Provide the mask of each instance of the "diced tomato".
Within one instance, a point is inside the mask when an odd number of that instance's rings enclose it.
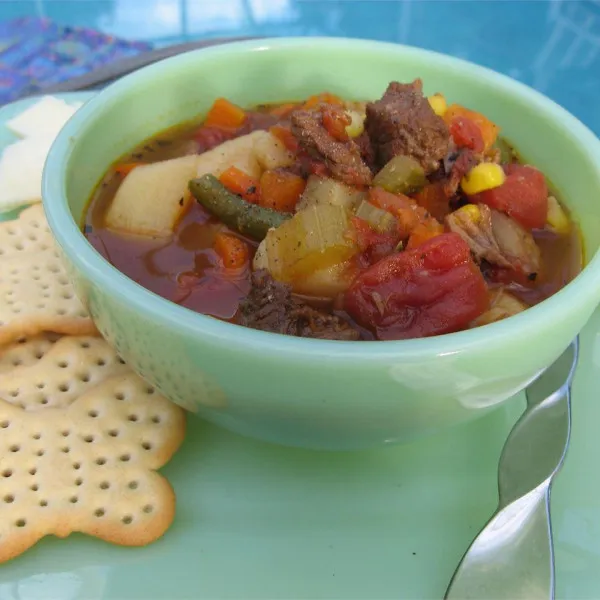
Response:
[[[267,170],[262,175],[260,181],[260,195],[259,204],[261,206],[273,209],[283,212],[293,212],[294,209],[306,185],[305,180],[299,176],[285,171]]]
[[[507,176],[505,182],[500,186],[474,195],[470,197],[471,202],[487,204],[491,208],[504,212],[528,229],[543,228],[546,222],[548,205],[548,190],[544,175],[537,169],[527,165],[512,164],[505,167],[505,171]]]
[[[469,118],[462,116],[456,116],[449,125],[450,132],[457,147],[470,149],[476,152],[482,152],[485,147],[484,141],[479,127]]]
[[[230,191],[241,196],[242,198],[251,203],[257,204],[260,196],[259,181],[236,167],[232,166],[224,171],[219,177],[219,181]]]
[[[483,138],[484,144],[486,149],[490,148],[494,143],[497,137],[499,130],[498,126],[481,113],[466,108],[457,104],[453,104],[449,106],[444,114],[444,120],[449,126],[455,117],[460,116],[467,118],[477,125]]]
[[[479,269],[472,260],[469,247],[456,233],[445,233],[426,242],[415,249],[389,255],[358,276],[344,295],[344,309],[361,325],[373,331],[380,340],[403,339],[438,335],[461,330],[488,308],[489,302],[486,283]]]
[[[337,140],[342,141],[348,141],[349,137],[346,131],[346,127],[351,124],[351,119],[347,113],[340,108],[333,105],[330,105],[323,107],[322,112],[323,125],[330,135]]]
[[[233,138],[235,134],[231,131],[222,128],[202,126],[194,135],[194,139],[198,145],[198,154],[212,149],[222,143]]]
[[[290,152],[297,153],[299,148],[298,140],[296,138],[293,134],[290,128],[282,125],[275,125],[269,128],[270,133],[279,139]]]
[[[356,241],[361,253],[359,261],[363,267],[367,267],[377,262],[382,258],[392,252],[397,246],[400,240],[399,235],[392,233],[382,233],[374,231],[366,220],[356,217],[352,217],[353,231]]]

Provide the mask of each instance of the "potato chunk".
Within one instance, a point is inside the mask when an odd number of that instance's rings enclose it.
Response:
[[[225,142],[202,154],[198,157],[196,177],[200,177],[207,174],[211,174],[217,177],[224,171],[230,167],[234,166],[253,177],[259,178],[261,174],[261,168],[256,158],[254,146],[257,140],[266,132],[258,131]]]
[[[107,212],[105,224],[110,229],[141,235],[163,237],[171,234],[175,225],[185,210],[190,199],[187,189],[189,180],[195,178],[199,156],[191,155],[146,165],[139,166],[129,173],[120,186]]]

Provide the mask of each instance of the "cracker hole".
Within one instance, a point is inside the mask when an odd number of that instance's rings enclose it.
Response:
[[[57,273],[61,270],[60,269],[56,264],[52,264],[48,266],[48,270],[52,273]],[[60,280],[59,278],[59,282],[60,284]]]
[[[39,486],[38,484],[34,484],[30,486],[31,491],[37,492],[39,490]]]
[[[124,401],[125,399],[125,394],[121,393],[123,392],[119,392],[115,394],[115,399],[120,401]]]
[[[34,467],[29,470],[29,474],[33,476],[36,475],[37,471],[38,470]]]
[[[12,366],[16,367],[21,365],[22,364],[22,360],[18,358],[14,358],[12,362]]]
[[[37,432],[39,433],[35,433],[32,435],[32,439],[36,440],[40,440],[41,438],[41,433]]]
[[[40,500],[39,505],[41,507],[47,507],[48,505],[48,501],[46,500]]]
[[[129,421],[133,422],[137,422],[139,419],[138,415],[134,414],[131,414],[127,417]]]
[[[100,359],[97,359],[96,364],[101,367],[106,365],[106,360],[102,358],[98,358]]]
[[[94,440],[95,439],[93,435],[90,434],[85,436],[84,435],[83,440],[87,443],[92,443]]]
[[[78,496],[72,496],[69,498],[69,502],[73,504],[76,504],[79,500]]]
[[[76,462],[74,463],[73,464],[73,469],[78,470],[81,468],[81,464],[80,462]]]
[[[3,500],[4,502],[9,504],[14,502],[15,498],[14,495],[10,494],[8,494],[4,496]]]
[[[6,478],[8,478],[12,476],[13,474],[13,470],[11,469],[4,469],[2,472],[2,476]]]
[[[58,367],[62,369],[67,368],[69,364],[68,362],[63,360],[64,361],[59,361],[57,364]]]
[[[41,449],[37,451],[36,454],[39,457],[43,456],[45,453],[46,452],[42,449]]]
[[[65,292],[61,295],[63,299],[68,300],[72,299],[74,296],[74,294],[70,292]]]
[[[119,364],[124,365],[126,364],[124,360],[120,357],[118,357],[117,361],[118,359]]]
[[[119,459],[122,462],[127,462],[131,459],[131,455],[129,454],[124,454],[120,456]]]
[[[27,523],[25,519],[18,519],[15,523],[16,527],[22,528],[26,526],[26,522]]]
[[[50,402],[49,401],[48,397],[45,396],[40,399],[40,403],[43,405],[46,405]]]
[[[58,315],[62,316],[66,315],[67,311],[63,308],[59,308],[56,312]]]
[[[105,514],[105,510],[102,508],[100,508],[95,510],[94,515],[97,517],[103,517]]]
[[[41,279],[41,275],[37,274],[33,274],[35,275],[32,275],[32,279],[35,281],[39,281]]]
[[[67,383],[63,383],[59,385],[58,388],[60,392],[68,392],[70,388],[69,384]]]
[[[143,507],[143,512],[147,514],[150,514],[154,509],[153,505],[148,504]]]
[[[36,351],[34,355],[36,359],[40,360],[39,359],[43,358],[44,354],[43,352],[38,350],[39,351]]]
[[[10,424],[11,423],[7,420],[2,420],[4,421],[0,422],[0,427],[4,429],[8,428]]]
[[[92,418],[96,418],[100,415],[99,414],[97,410],[91,410],[88,412],[88,416]]]
[[[36,385],[37,388],[40,389],[44,389],[46,385],[45,382],[38,382]],[[41,358],[40,356],[39,358]]]
[[[102,481],[99,486],[101,490],[106,490],[110,488],[110,483],[107,481]]]
[[[65,446],[61,448],[61,451],[64,453],[68,453],[70,452],[70,448],[69,446]]]
[[[14,389],[9,391],[9,395],[14,398],[16,398],[19,394],[19,389]]]
[[[128,488],[132,490],[133,490],[137,489],[139,485],[137,481],[133,480],[135,481],[130,481],[128,484]]]
[[[149,442],[145,441],[144,443],[143,441],[141,445],[144,450],[148,450],[148,451],[152,449],[152,444]]]
[[[131,515],[127,515],[122,518],[122,523],[126,525],[128,525],[132,523],[133,522],[133,518]]]
[[[90,347],[90,343],[86,341],[80,343],[80,347],[84,349],[89,349]]]
[[[67,285],[69,284],[69,280],[63,275],[59,277],[58,276],[57,280],[60,285]]]
[[[79,378],[81,382],[86,383],[90,382],[91,378],[91,377],[88,373],[84,373],[79,375]]]
[[[150,386],[146,388],[146,394],[149,395],[153,395],[155,392],[155,388],[154,388]]]
[[[64,437],[68,437],[70,435],[70,431],[68,430],[63,430],[62,429],[61,434]]]
[[[15,444],[14,444],[10,446],[9,450],[14,453],[19,452],[21,448],[19,445]]]
[[[107,461],[106,458],[102,457],[98,457],[100,458],[97,458],[95,462],[96,462],[97,465],[101,466],[105,465]]]
[[[77,486],[81,486],[83,483],[83,479],[80,477],[79,477],[75,479],[75,485]]]
[[[113,437],[117,437],[119,435],[119,431],[115,429],[112,429],[108,431],[109,436]]]

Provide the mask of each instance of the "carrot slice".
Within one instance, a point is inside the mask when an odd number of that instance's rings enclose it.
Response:
[[[264,207],[269,208],[283,212],[292,212],[305,188],[306,183],[303,178],[292,173],[267,170],[263,174],[260,180],[260,195],[259,204]]]
[[[287,116],[291,112],[299,105],[296,103],[286,103],[277,106],[270,110],[270,114],[271,114],[280,118]]]
[[[258,201],[260,193],[259,181],[236,167],[232,166],[223,172],[219,177],[219,181],[230,191],[240,196],[247,201],[256,204]]]
[[[314,108],[320,104],[331,104],[335,105],[344,106],[343,100],[337,96],[328,92],[323,93],[311,96],[303,103],[303,108],[307,110],[313,108]]]
[[[215,236],[213,244],[213,248],[222,260],[225,268],[240,268],[244,266],[248,263],[250,254],[248,244],[241,239],[231,234],[223,232],[218,232]]]
[[[416,225],[411,234],[407,245],[407,249],[411,249],[420,245],[432,238],[444,233],[444,227],[439,222],[431,218]]]
[[[228,129],[235,129],[243,125],[246,119],[246,113],[243,109],[224,98],[217,98],[209,111],[203,124],[206,127],[218,127]]]
[[[276,137],[283,143],[287,150],[294,153],[298,151],[299,147],[298,142],[296,138],[293,134],[290,128],[279,125],[275,125],[269,128],[269,132]]]
[[[120,164],[115,167],[115,172],[123,177],[129,174],[133,170],[137,167],[143,163],[131,162],[133,163],[124,163]]]

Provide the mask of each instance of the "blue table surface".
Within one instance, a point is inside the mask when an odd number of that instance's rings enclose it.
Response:
[[[321,35],[359,37],[389,41],[422,47],[461,57],[505,73],[538,89],[571,111],[593,130],[600,135],[600,51],[600,0],[505,0],[501,1],[375,0],[0,0],[0,21],[22,16],[48,17],[61,24],[91,27],[113,35],[152,42],[158,46],[201,38],[238,35]]]

